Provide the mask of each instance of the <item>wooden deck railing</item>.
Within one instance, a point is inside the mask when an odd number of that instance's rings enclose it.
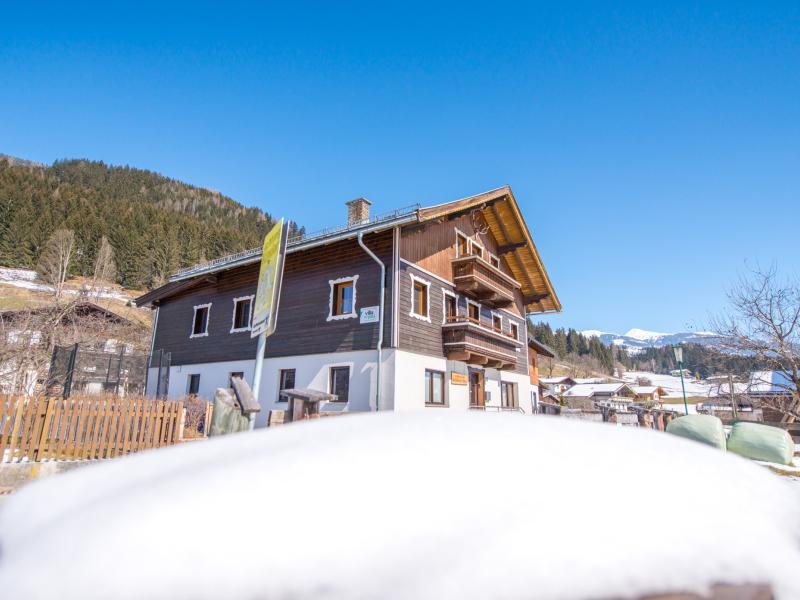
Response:
[[[0,462],[12,462],[58,460],[92,460],[116,457],[146,449],[170,445],[180,442],[184,419],[183,401],[159,401],[140,397],[126,398],[95,396],[63,398],[30,398],[0,395]]]

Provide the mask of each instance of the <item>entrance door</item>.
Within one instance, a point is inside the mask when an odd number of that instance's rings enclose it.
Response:
[[[482,408],[485,406],[484,381],[484,375],[483,371],[475,369],[469,369],[469,386],[470,408]]]

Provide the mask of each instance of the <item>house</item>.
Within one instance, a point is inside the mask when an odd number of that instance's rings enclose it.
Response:
[[[542,397],[542,391],[539,380],[538,371],[538,365],[539,357],[547,357],[551,359],[555,357],[554,351],[544,344],[532,337],[528,337],[528,347],[529,369],[531,389],[531,397],[534,413],[539,412],[538,407]]]
[[[603,383],[599,384],[578,384],[570,388],[563,394],[568,407],[578,409],[589,410],[595,408],[612,408],[616,410],[625,411],[636,398],[636,394],[631,387],[624,383]]]
[[[636,400],[640,402],[648,402],[659,403],[662,397],[666,396],[666,392],[661,386],[631,386],[631,388],[634,392],[636,396]]]
[[[262,408],[255,424],[264,426],[270,411],[286,410],[280,390],[302,386],[334,394],[338,400],[321,405],[320,412],[485,408],[532,411],[526,315],[562,309],[510,186],[427,208],[417,206],[370,218],[370,202],[362,198],[349,202],[347,226],[289,239],[276,330],[267,341],[259,398]],[[236,373],[252,383],[257,340],[250,338],[250,322],[261,257],[259,249],[222,258],[177,273],[164,285],[138,298],[135,303],[155,309],[152,345],[154,359],[149,368],[148,392],[173,398],[193,393],[209,398]]]
[[[88,300],[79,299],[69,303],[58,305],[45,305],[32,308],[0,311],[0,381],[0,392],[33,394],[39,384],[51,388],[54,383],[62,383],[67,371],[76,384],[84,379],[97,379],[96,384],[88,391],[107,391],[112,379],[116,382],[124,369],[122,360],[116,360],[116,379],[110,378],[107,372],[112,361],[108,355],[131,355],[138,340],[146,336],[145,326]],[[51,358],[76,352],[79,344],[82,357],[94,356],[93,365],[80,365],[73,360],[56,361],[60,375],[54,376]],[[144,371],[140,379],[144,384]]]
[[[560,377],[554,377],[540,378],[539,380],[542,387],[547,389],[558,397],[568,389],[577,383],[573,378],[566,376],[562,376]]]

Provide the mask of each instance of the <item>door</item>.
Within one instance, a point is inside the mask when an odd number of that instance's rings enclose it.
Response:
[[[482,408],[485,406],[484,389],[484,375],[483,371],[475,369],[469,369],[469,386],[470,408]]]

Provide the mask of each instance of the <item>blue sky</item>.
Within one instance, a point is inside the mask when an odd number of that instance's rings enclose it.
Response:
[[[800,3],[639,3],[623,4],[381,3],[277,4],[256,9],[247,5],[71,3],[62,6],[19,2],[4,7],[0,38],[0,152],[49,163],[58,158],[83,157],[151,169],[191,183],[217,189],[246,204],[290,217],[312,230],[343,222],[345,200],[364,195],[381,211],[416,203],[437,203],[508,184],[513,187],[564,306],[564,314],[549,319],[554,325],[622,332],[631,327],[668,331],[700,328],[725,302],[724,291],[748,263],[777,264],[780,270],[796,274],[800,248],[793,219],[800,201]]]

